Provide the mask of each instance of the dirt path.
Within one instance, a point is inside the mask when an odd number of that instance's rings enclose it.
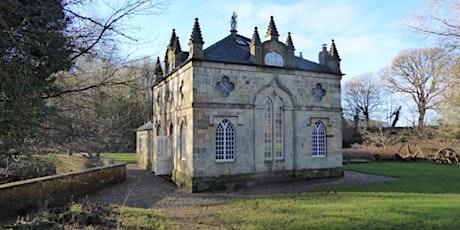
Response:
[[[345,171],[345,176],[342,178],[334,178],[314,180],[279,183],[272,185],[256,186],[249,188],[242,188],[231,191],[216,191],[190,194],[181,190],[173,183],[161,177],[156,176],[152,173],[147,171],[138,169],[135,165],[127,165],[127,176],[126,181],[99,191],[88,196],[88,201],[101,204],[112,204],[143,208],[150,208],[154,209],[159,208],[165,209],[189,206],[200,206],[216,204],[236,199],[243,199],[278,194],[295,193],[311,191],[326,190],[340,185],[363,184],[394,180],[394,178],[372,175],[350,171]]]

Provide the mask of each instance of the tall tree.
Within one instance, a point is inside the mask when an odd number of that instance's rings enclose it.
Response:
[[[386,81],[388,89],[393,92],[409,96],[415,104],[418,112],[418,119],[417,123],[420,127],[425,125],[426,112],[435,108],[441,103],[441,95],[447,87],[446,81],[448,78],[448,71],[451,65],[449,55],[443,49],[437,48],[424,48],[422,49],[415,49],[404,51],[397,56],[393,61],[391,66],[382,70],[381,75],[384,81]]]
[[[49,99],[100,87],[117,85],[121,82],[108,79],[88,85],[77,82],[67,85],[57,84],[57,79],[68,76],[65,72],[69,70],[73,72],[79,68],[73,64],[80,58],[90,58],[99,56],[108,59],[105,48],[115,46],[120,39],[127,39],[135,42],[136,40],[124,26],[127,20],[137,15],[158,12],[165,7],[164,1],[154,0],[99,1],[103,4],[111,4],[107,15],[90,15],[84,8],[96,1],[84,0],[46,0],[38,1],[6,0],[0,2],[0,153],[4,153],[11,148],[21,148],[21,146],[28,146],[37,139],[39,133],[49,128],[47,118],[58,110],[51,104]]]
[[[454,64],[449,72],[450,77],[446,82],[451,86],[444,92],[441,111],[440,112],[443,117],[441,122],[444,124],[448,124],[447,130],[455,132],[457,136],[460,136],[460,118],[458,114],[460,111],[460,92],[457,87],[460,87],[460,60],[459,56],[460,52],[460,18],[459,16],[460,2],[456,0],[431,0],[429,4],[421,11],[416,15],[414,15],[408,23],[408,25],[416,34],[425,36],[434,39],[449,52],[453,60]]]
[[[434,38],[438,42],[448,51],[458,51],[460,47],[460,25],[459,11],[460,7],[460,2],[457,0],[431,0],[420,12],[409,19],[406,25],[418,34],[424,35],[430,38]]]
[[[42,97],[55,93],[60,90],[54,84],[55,78],[51,75],[56,72],[68,70],[71,65],[70,59],[72,46],[63,32],[70,22],[65,15],[60,0],[29,1],[8,0],[0,2],[0,106],[0,147],[10,147],[15,143],[22,142],[34,138],[39,130],[42,123],[48,114],[52,112],[53,108],[47,105]]]
[[[460,138],[460,115],[459,117],[460,109],[460,90],[458,90],[460,87],[460,59],[457,58],[449,72],[449,78],[446,82],[449,87],[443,93],[443,99],[439,111],[442,116],[441,123],[447,127],[442,127],[445,134],[452,137],[456,138]]]
[[[370,122],[373,115],[378,109],[382,102],[382,97],[383,91],[379,83],[375,80],[376,78],[373,74],[370,73],[358,76],[345,83],[344,88],[344,95],[345,110],[350,117],[353,117],[355,124],[355,129],[357,129],[359,120],[365,120],[366,129],[370,127]]]
[[[134,151],[135,135],[134,130],[141,125],[148,121],[149,117],[150,100],[148,96],[148,90],[151,86],[145,84],[144,73],[153,69],[153,65],[147,66],[148,62],[137,61],[129,64],[106,61],[101,63],[97,58],[79,62],[79,70],[73,73],[77,77],[62,78],[60,84],[65,85],[75,85],[75,79],[83,87],[87,85],[92,85],[96,82],[113,81],[118,85],[102,86],[68,94],[64,97],[51,98],[52,103],[57,106],[57,113],[48,126],[53,128],[47,133],[54,142],[46,144],[59,149],[72,149],[76,151],[94,152],[109,151],[113,152],[124,151]]]

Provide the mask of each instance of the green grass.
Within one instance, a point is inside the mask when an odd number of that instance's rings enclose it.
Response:
[[[136,164],[137,162],[137,154],[135,153],[101,153],[101,156],[108,158],[110,158],[114,160],[119,161],[125,162],[129,164]]]
[[[374,163],[345,165],[345,169],[380,175],[391,176],[397,178],[393,181],[360,185],[354,185],[338,187],[330,191],[322,191],[283,195],[233,201],[221,204],[205,206],[186,206],[174,209],[156,210],[126,207],[118,206],[111,209],[108,220],[121,224],[119,229],[460,229],[460,166],[442,165],[426,162],[407,163],[389,162],[372,162]],[[104,153],[103,156],[125,161],[135,162],[136,154]],[[78,205],[72,210],[77,213],[82,212]]]
[[[316,192],[257,199],[239,201],[217,206],[207,207],[206,211],[209,215],[206,223],[200,223],[210,226],[219,225],[225,229],[460,229],[460,223],[457,216],[460,211],[460,196],[456,194],[440,195],[393,193],[327,192]]]
[[[395,181],[362,185],[356,185],[337,188],[328,192],[313,192],[290,195],[282,195],[263,198],[244,200],[206,207],[185,207],[177,211],[184,213],[184,218],[188,219],[187,224],[197,228],[248,229],[460,229],[460,166],[440,165],[429,163],[405,163],[386,162],[382,163],[356,164],[346,165],[346,169],[375,174],[397,177]]]
[[[435,194],[450,193],[460,194],[460,166],[456,165],[452,165],[436,164],[432,162],[414,162],[410,163],[404,162],[373,162],[375,163],[363,164],[351,164],[343,166],[345,169],[363,172],[371,174],[390,176],[398,178],[397,180],[386,182],[371,184],[356,186],[350,186],[339,189],[342,191],[389,192],[429,193]]]
[[[118,206],[104,206],[88,204],[72,204],[69,209],[58,213],[44,211],[36,213],[31,217],[18,219],[14,224],[4,226],[0,226],[0,228],[13,229],[139,229],[150,230],[173,229],[179,229],[177,224],[171,221],[164,212],[157,210],[152,210],[137,208]]]
[[[153,229],[157,230],[162,229],[178,229],[177,225],[168,218],[167,218],[165,213],[161,211],[147,209],[127,207],[122,207],[118,206],[120,207],[115,207],[115,212],[110,216],[113,218],[121,222],[121,229]]]

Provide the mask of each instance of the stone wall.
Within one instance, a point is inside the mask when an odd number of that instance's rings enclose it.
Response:
[[[118,163],[112,165],[92,168],[78,172],[37,178],[0,185],[0,200],[1,208],[0,217],[3,216],[28,213],[31,209],[39,209],[57,205],[64,205],[85,195],[103,188],[110,185],[124,181],[126,176],[126,163]]]
[[[264,174],[269,174],[274,171],[311,170],[337,168],[342,168],[342,155],[341,151],[342,137],[342,127],[340,93],[340,76],[335,75],[269,67],[236,65],[225,63],[193,62],[194,79],[193,86],[194,90],[193,99],[193,136],[189,136],[193,141],[193,178],[218,178],[225,175]],[[283,160],[264,160],[264,135],[263,131],[264,101],[267,97],[274,101],[280,98],[283,104],[284,139]],[[236,156],[233,162],[216,162],[215,155],[215,138],[216,128],[223,119],[229,120],[235,127]],[[312,129],[316,121],[325,125],[327,133],[327,154],[323,157],[313,157],[311,151]],[[227,95],[223,95],[215,86],[226,76],[234,86],[234,90]],[[325,92],[319,101],[312,92],[318,85]]]
[[[193,180],[193,185],[191,182],[182,184],[184,190],[188,192],[200,192],[210,190],[224,190],[231,191],[237,188],[247,187],[284,182],[302,180],[308,180],[322,178],[340,177],[344,175],[343,168],[332,168],[328,169],[306,169],[297,171],[291,170],[283,170],[260,173],[254,173],[230,175],[223,175],[212,177],[197,177],[184,179],[184,181]]]
[[[152,168],[153,151],[152,134],[153,130],[138,130],[136,133],[136,139],[137,143],[136,146],[137,160],[137,164],[140,169],[148,170]]]
[[[289,175],[305,171],[307,176],[315,174],[315,177],[341,175],[340,173],[316,173],[312,171],[342,171],[342,123],[340,86],[341,76],[336,74],[312,72],[265,66],[210,62],[194,60],[184,64],[179,70],[167,76],[165,80],[154,86],[154,121],[157,135],[166,135],[171,137],[171,154],[173,158],[172,179],[187,191],[200,191],[219,186],[219,180],[223,180],[222,184],[227,184],[227,177],[235,179],[239,184],[244,177],[250,182],[253,176],[276,180],[270,177],[275,171],[282,175]],[[283,159],[266,160],[264,156],[264,127],[262,121],[264,113],[264,101],[268,98],[273,101],[281,100],[283,105],[283,145]],[[233,162],[216,162],[215,150],[216,128],[225,119],[230,121],[235,129],[236,154]],[[326,126],[327,155],[319,157],[312,157],[312,129],[316,121]],[[180,130],[181,125],[185,125],[185,157],[179,147],[182,136]],[[217,85],[230,83],[229,92],[223,92]],[[319,90],[320,98],[314,93]],[[213,182],[199,182],[208,180]]]

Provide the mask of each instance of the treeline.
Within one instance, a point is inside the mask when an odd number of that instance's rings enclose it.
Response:
[[[460,139],[460,89],[460,58],[459,54],[460,40],[460,20],[456,11],[460,6],[460,1],[433,1],[417,14],[412,16],[405,26],[412,31],[414,36],[419,36],[431,43],[432,47],[406,50],[400,52],[389,65],[374,73],[369,73],[354,77],[345,83],[343,87],[343,103],[345,124],[344,129],[347,133],[347,137],[352,137],[361,142],[370,141],[378,136],[384,134],[385,127],[409,126],[417,128],[418,132],[425,132],[436,133],[435,137],[441,140],[453,140]],[[429,126],[437,128],[429,131]],[[374,130],[374,136],[370,135],[372,130]],[[418,141],[423,141],[421,136]]]
[[[118,46],[124,42],[136,42],[135,33],[126,26],[126,20],[131,20],[138,15],[155,15],[161,13],[166,6],[166,1],[156,0],[117,1],[59,0],[27,1],[8,0],[0,2],[0,154],[6,155],[18,153],[37,153],[47,151],[81,151],[90,152],[113,151],[134,151],[134,130],[149,119],[149,95],[151,64],[149,58],[133,61],[119,55]],[[94,9],[99,3],[108,4],[107,12],[95,14]]]

